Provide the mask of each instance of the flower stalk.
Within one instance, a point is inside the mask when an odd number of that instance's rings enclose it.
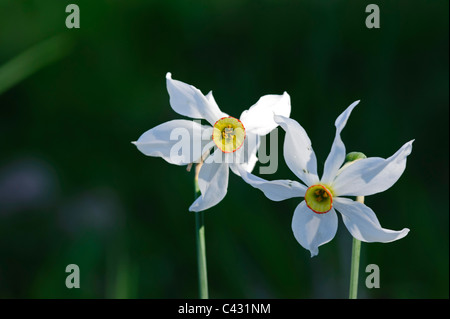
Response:
[[[209,295],[208,292],[207,269],[206,259],[205,236],[204,211],[200,211],[198,212],[194,212],[195,216],[196,241],[197,255],[198,278],[199,294],[200,299],[208,299]],[[195,192],[195,199],[197,199],[201,194],[198,182],[198,176],[203,163],[202,161],[196,165],[195,170],[194,186]]]
[[[349,299],[357,299],[358,284],[359,272],[360,257],[361,245],[361,241],[353,237],[352,250],[351,265],[350,280]],[[363,204],[364,202],[364,196],[357,196],[355,200]]]

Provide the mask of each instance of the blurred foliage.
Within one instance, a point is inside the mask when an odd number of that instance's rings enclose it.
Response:
[[[71,2],[44,0],[1,0],[0,5],[0,69],[27,51],[59,35],[72,44],[51,49],[46,56],[28,57],[28,69],[0,97],[0,298],[197,298],[194,216],[186,210],[193,201],[193,173],[157,158],[144,157],[131,143],[147,130],[169,120],[182,118],[170,108],[164,77],[169,70],[175,78],[193,85],[206,93],[212,89],[221,110],[236,117],[265,94],[289,92],[292,102],[292,117],[303,125],[311,139],[322,168],[335,134],[334,120],[350,103],[361,98],[342,135],[348,151],[360,151],[369,156],[388,157],[411,138],[416,140],[403,177],[390,190],[365,199],[384,227],[392,229],[411,228],[408,237],[390,244],[362,244],[360,298],[449,298],[448,77],[448,1],[377,1],[381,11],[381,29],[365,28],[367,1],[289,1],[285,0],[161,1],[75,1],[81,10],[81,29],[65,28],[65,7]],[[290,224],[298,199],[273,202],[232,174],[226,199],[206,213],[206,239],[210,296],[214,298],[347,298],[352,240],[341,219],[335,240],[321,247],[319,255],[314,258],[294,240]],[[371,263],[381,266],[381,288],[369,290],[364,285],[364,266]],[[65,288],[65,267],[74,262],[81,269],[81,289]],[[279,143],[279,170],[271,178],[295,179],[285,164]],[[279,129],[279,142],[285,137]]]

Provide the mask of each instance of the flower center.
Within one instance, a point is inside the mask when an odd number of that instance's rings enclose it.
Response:
[[[332,207],[333,198],[332,197],[332,192],[328,188],[321,184],[317,184],[312,186],[307,189],[305,196],[305,200],[308,207],[316,213],[319,214],[327,213]]]
[[[225,117],[218,120],[214,125],[212,138],[217,147],[223,151],[221,152],[228,153],[234,152],[242,146],[246,136],[245,129],[241,121],[233,117]]]

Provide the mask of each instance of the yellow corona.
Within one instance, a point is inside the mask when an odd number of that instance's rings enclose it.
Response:
[[[316,184],[308,188],[305,194],[305,199],[307,206],[317,214],[322,214],[326,213],[332,209],[333,203],[333,193],[330,188],[324,185],[320,184]]]
[[[243,144],[246,136],[245,129],[241,121],[233,117],[225,117],[220,119],[214,124],[212,138],[216,146],[225,153],[231,153],[237,151]]]

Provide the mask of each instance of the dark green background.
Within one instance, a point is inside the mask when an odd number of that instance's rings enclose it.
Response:
[[[449,298],[448,75],[448,1],[241,1],[72,1],[81,7],[81,29],[65,28],[67,1],[0,1],[0,67],[29,48],[56,35],[60,45],[45,50],[27,66],[46,64],[42,56],[62,55],[0,94],[0,298],[194,298],[198,297],[193,213],[187,211],[193,200],[193,173],[158,158],[145,157],[131,143],[147,130],[169,120],[183,118],[170,108],[164,77],[169,70],[175,78],[194,85],[205,93],[213,89],[216,101],[224,112],[237,116],[265,94],[290,93],[292,104],[291,117],[299,121],[310,135],[321,170],[335,135],[334,120],[352,102],[361,98],[342,135],[348,151],[361,151],[370,156],[389,157],[408,140],[416,139],[403,176],[389,191],[365,198],[385,229],[411,228],[408,237],[389,244],[363,243],[359,296],[363,298]],[[210,296],[214,298],[347,298],[352,238],[340,219],[337,236],[314,257],[297,243],[290,228],[293,212],[300,199],[272,202],[232,173],[226,198],[206,213],[206,240]],[[366,265],[373,263],[380,267],[382,288],[369,290],[364,285]],[[65,266],[74,262],[81,268],[81,289],[65,288]],[[379,4],[381,12],[381,29],[368,29],[365,25],[367,3]],[[280,143],[279,170],[267,179],[296,179],[284,162]],[[284,132],[279,130],[279,141],[283,140]]]

